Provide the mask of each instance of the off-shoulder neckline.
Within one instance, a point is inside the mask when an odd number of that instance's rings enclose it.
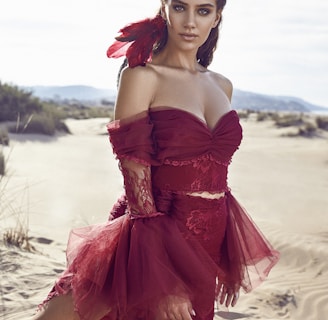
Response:
[[[147,110],[142,111],[136,114],[126,118],[118,119],[112,121],[108,123],[107,127],[115,128],[119,128],[123,125],[146,119],[150,113],[163,112],[176,112],[181,113],[188,116],[195,121],[201,125],[211,133],[214,132],[221,122],[227,117],[234,114],[238,116],[236,110],[231,109],[223,114],[216,122],[213,128],[209,127],[206,121],[201,118],[193,113],[184,109],[177,107],[169,106],[165,106],[161,107],[157,106],[151,108]]]
[[[149,113],[154,112],[165,112],[169,111],[180,112],[191,117],[198,122],[204,126],[210,131],[213,132],[225,118],[231,114],[237,114],[237,112],[233,109],[231,109],[223,114],[221,117],[219,117],[215,124],[212,128],[208,126],[208,124],[206,121],[195,114],[187,110],[180,108],[171,106],[167,106],[163,107],[156,106],[149,109]]]

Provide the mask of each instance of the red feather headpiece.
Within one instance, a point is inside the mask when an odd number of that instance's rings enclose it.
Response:
[[[141,21],[130,24],[119,30],[120,34],[116,39],[116,41],[107,49],[107,58],[118,58],[124,56],[128,59],[129,67],[134,67],[140,65],[145,65],[145,63],[151,60],[154,45],[162,39],[166,24],[162,16],[158,15],[154,18],[150,19],[149,18]]]

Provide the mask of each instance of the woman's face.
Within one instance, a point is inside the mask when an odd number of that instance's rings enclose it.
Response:
[[[183,50],[190,50],[192,49],[197,50],[207,39],[212,28],[216,27],[219,22],[222,11],[217,9],[216,0],[168,0],[164,2],[162,9],[164,17],[167,21],[168,33],[168,42],[176,45]]]

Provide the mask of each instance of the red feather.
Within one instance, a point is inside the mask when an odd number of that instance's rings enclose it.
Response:
[[[116,37],[116,41],[107,49],[107,56],[110,58],[117,58],[125,55],[127,57],[130,67],[134,67],[140,65],[145,65],[145,63],[151,60],[154,44],[160,40],[165,29],[165,20],[158,14],[154,19],[147,19],[127,25],[119,31],[120,35]]]

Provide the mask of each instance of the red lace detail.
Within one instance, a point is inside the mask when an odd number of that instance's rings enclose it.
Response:
[[[225,219],[226,211],[221,209],[222,206],[225,200],[223,196],[222,198],[218,199],[208,199],[204,198],[200,199],[193,199],[194,202],[197,201],[201,204],[202,203],[216,203],[216,209],[214,212],[209,210],[206,208],[199,208],[191,211],[188,215],[186,222],[187,227],[196,237],[206,241],[210,240],[217,237],[221,223],[223,229],[219,231],[224,231],[225,226],[223,222]],[[192,195],[188,197],[193,197]]]
[[[164,164],[168,164],[170,165],[177,166],[192,165],[193,167],[198,169],[202,167],[208,168],[208,161],[214,162],[220,165],[228,166],[231,162],[231,160],[227,161],[222,161],[214,157],[213,156],[212,154],[208,153],[209,154],[204,154],[198,157],[188,160],[174,160],[166,159],[164,160]],[[203,161],[203,166],[202,164]]]
[[[107,49],[107,56],[110,58],[118,58],[125,55],[127,57],[130,67],[135,67],[139,65],[145,65],[145,63],[151,60],[154,45],[162,38],[166,25],[164,19],[158,14],[154,19],[147,19],[127,25],[119,31],[121,36],[116,37],[116,41]]]
[[[120,160],[120,168],[122,172],[124,179],[124,183],[126,195],[128,203],[128,208],[133,217],[134,215],[141,216],[149,215],[154,216],[157,212],[154,200],[152,193],[152,188],[151,173],[150,166],[146,166],[140,163],[132,161],[125,158]]]
[[[169,190],[177,193],[182,192],[186,193],[207,191],[205,192],[218,193],[223,192],[227,190],[227,177],[228,167],[219,162],[206,160],[208,159],[205,155],[204,157],[200,157],[198,161],[189,160],[183,163],[179,160],[174,161],[176,165],[168,164],[164,164],[160,166],[152,168],[152,180],[154,188],[162,190]]]
[[[186,224],[189,230],[191,230],[194,234],[199,235],[201,235],[204,240],[209,240],[212,233],[210,232],[209,231],[211,227],[212,218],[211,216],[207,214],[203,214],[200,210],[194,210],[189,214],[191,215],[187,218],[187,222]]]

